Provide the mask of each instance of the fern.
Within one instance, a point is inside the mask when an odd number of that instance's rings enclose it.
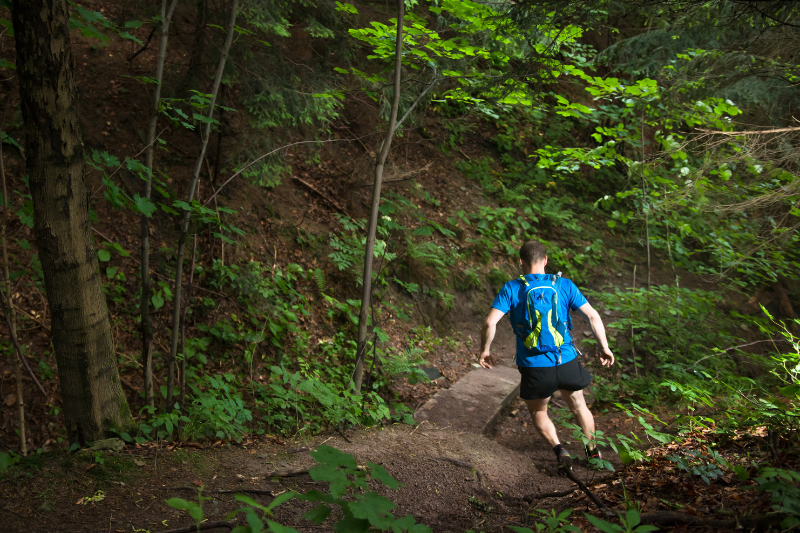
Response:
[[[314,279],[316,282],[319,292],[324,292],[326,288],[326,279],[324,273],[321,269],[317,268],[313,274]]]
[[[521,184],[511,189],[503,187],[502,193],[502,197],[505,202],[510,203],[526,203],[530,202],[530,197],[526,194],[527,186],[523,184]]]

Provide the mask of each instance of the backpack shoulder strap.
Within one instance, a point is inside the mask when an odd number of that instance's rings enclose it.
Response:
[[[552,283],[557,292],[561,294],[560,288],[562,279],[563,281],[562,272],[559,271],[555,276],[554,274]],[[566,324],[568,330],[572,330],[573,326],[570,312],[569,311],[569,302],[565,300],[567,307],[567,317]]]

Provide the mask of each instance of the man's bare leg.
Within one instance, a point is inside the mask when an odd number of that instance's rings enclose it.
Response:
[[[587,407],[583,391],[572,391],[560,390],[562,396],[568,408],[573,414],[578,424],[589,439],[594,440],[595,426],[593,416],[591,412]],[[594,444],[590,444],[589,447],[592,448]]]
[[[547,407],[551,397],[543,399],[531,400],[524,400],[532,417],[534,426],[539,434],[548,442],[551,447],[555,447],[556,445],[560,444],[556,429],[549,417],[547,413]]]

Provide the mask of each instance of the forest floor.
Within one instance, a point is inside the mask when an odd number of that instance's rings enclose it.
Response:
[[[435,531],[498,530],[505,525],[522,525],[532,504],[522,499],[527,495],[563,491],[574,484],[558,474],[552,452],[533,430],[529,414],[516,408],[492,436],[486,437],[426,424],[414,427],[401,424],[299,440],[283,441],[273,437],[245,441],[239,445],[212,444],[204,449],[168,446],[130,447],[119,453],[105,453],[103,464],[96,463],[94,455],[86,453],[39,456],[39,464],[14,478],[6,478],[0,486],[5,515],[3,531],[14,532],[156,532],[191,524],[189,516],[167,506],[164,501],[175,496],[193,500],[200,485],[205,486],[204,494],[212,498],[204,507],[208,520],[224,520],[226,514],[242,505],[233,498],[234,491],[268,490],[276,495],[284,491],[326,490],[325,484],[313,482],[309,476],[276,477],[270,473],[309,468],[315,464],[308,452],[323,443],[352,454],[360,465],[370,461],[381,465],[403,485],[399,490],[377,489],[396,503],[395,516],[412,515]],[[278,522],[306,531],[319,528],[301,516],[315,504],[293,500],[279,507]],[[610,474],[591,472],[580,466],[574,470],[592,486],[602,482]],[[617,414],[601,416],[599,424],[607,426],[624,423]],[[80,504],[81,499],[98,495],[101,490],[104,499]],[[257,501],[271,501],[270,495],[250,494]],[[472,464],[477,473],[452,461]],[[570,445],[577,454],[579,445]],[[222,495],[213,491],[232,491]]]
[[[285,441],[269,436],[231,445],[219,442],[204,446],[151,445],[102,454],[102,465],[90,453],[38,455],[24,472],[0,481],[4,532],[157,533],[193,524],[186,513],[167,506],[165,500],[175,497],[194,500],[201,485],[208,500],[203,505],[208,521],[224,520],[228,513],[242,506],[233,496],[241,492],[264,504],[283,491],[327,490],[326,484],[313,481],[307,473],[288,477],[275,474],[308,469],[316,464],[308,452],[325,443],[353,455],[360,466],[368,461],[381,465],[403,485],[396,492],[371,481],[371,487],[395,502],[394,516],[411,515],[437,532],[504,531],[510,525],[532,525],[535,509],[576,509],[570,522],[584,531],[594,531],[582,513],[598,514],[596,508],[579,489],[559,498],[535,497],[576,488],[573,483],[559,474],[551,451],[533,429],[530,417],[519,399],[509,406],[507,415],[490,437],[424,424],[416,427],[400,424]],[[665,456],[670,450],[662,447],[651,462],[621,468],[617,455],[606,453],[617,471],[595,472],[578,465],[574,471],[609,508],[625,511],[630,504],[644,512],[678,509],[687,516],[728,518],[746,511],[761,515],[769,508],[768,496],[743,489],[755,482],[740,482],[730,474],[707,483],[679,471]],[[332,519],[319,526],[301,517],[315,504],[292,499],[277,509],[276,520],[302,531],[331,530]],[[729,441],[721,452],[731,460],[746,454],[754,459],[761,454],[761,437],[752,435]],[[598,426],[610,434],[625,433],[632,429],[633,419],[617,412],[597,416]],[[581,445],[571,441],[567,446],[577,455]]]

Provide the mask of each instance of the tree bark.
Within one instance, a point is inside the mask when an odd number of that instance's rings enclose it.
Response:
[[[180,330],[180,316],[182,293],[182,272],[191,212],[186,209],[183,213],[181,229],[178,245],[176,264],[175,288],[173,298],[172,334],[168,367],[167,392],[167,410],[171,412],[174,403],[175,366]],[[229,50],[232,43],[238,9],[238,0],[232,1],[230,20],[226,40],[222,52],[213,86],[207,114],[208,119],[213,118],[215,104],[221,83]],[[186,202],[191,205],[209,141],[211,122],[204,122],[201,132],[201,149],[196,161],[190,186],[187,193]]]
[[[12,12],[25,139],[27,169],[34,210],[34,230],[51,316],[52,340],[57,362],[66,425],[71,442],[83,443],[105,437],[110,429],[127,430],[134,425],[121,385],[115,359],[110,324],[89,217],[88,192],[83,177],[84,155],[77,105],[77,89],[73,76],[73,58],[68,27],[69,9],[67,0],[14,0]]]
[[[140,324],[142,340],[142,359],[144,383],[145,402],[148,407],[154,407],[152,350],[152,325],[149,309],[151,294],[151,285],[149,273],[149,218],[142,213],[140,221],[141,231],[141,279],[142,277],[140,308],[141,318]],[[163,73],[171,17],[178,0],[173,0],[171,4],[167,10],[167,0],[162,0],[161,11],[162,25],[160,35],[160,45],[156,68],[156,83],[148,129],[145,160],[145,165],[150,173],[145,182],[142,196],[147,199],[151,198],[155,135],[158,120]]]
[[[398,11],[395,54],[394,91],[387,134],[376,163],[370,218],[368,227],[363,276],[363,288],[357,335],[357,356],[353,379],[354,386],[357,392],[361,390],[368,324],[367,324],[371,298],[371,280],[376,230],[384,168],[395,132],[400,97],[403,38],[404,0],[398,0]]]

